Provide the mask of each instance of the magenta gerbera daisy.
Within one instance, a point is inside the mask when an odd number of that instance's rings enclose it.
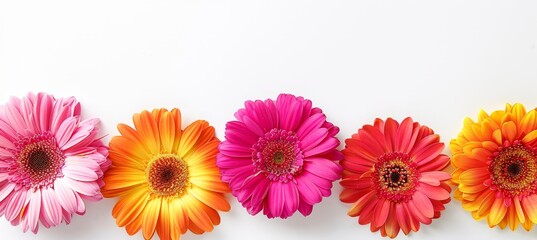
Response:
[[[0,107],[0,216],[4,216],[13,225],[21,225],[24,232],[30,230],[36,234],[40,223],[47,228],[58,225],[62,222],[70,223],[73,212],[82,216],[85,212],[85,206],[83,200],[102,200],[100,189],[103,185],[102,175],[110,164],[107,147],[103,144],[98,136],[98,119],[91,119],[82,121],[80,116],[81,108],[75,97],[55,99],[52,95],[42,93],[36,94],[30,93],[21,99],[14,97],[5,105]]]
[[[220,153],[217,157],[217,164],[222,174],[222,180],[229,183],[233,194],[252,216],[261,211],[270,218],[286,218],[294,214],[297,210],[305,216],[309,215],[312,211],[313,205],[320,202],[322,198],[331,195],[332,182],[340,178],[342,169],[337,161],[342,160],[342,155],[336,148],[340,142],[335,136],[340,131],[337,127],[326,121],[326,117],[319,108],[312,108],[312,102],[301,97],[296,97],[289,94],[281,94],[275,101],[271,99],[245,102],[245,108],[239,110],[234,114],[238,121],[231,121],[226,124],[225,139],[219,146]]]

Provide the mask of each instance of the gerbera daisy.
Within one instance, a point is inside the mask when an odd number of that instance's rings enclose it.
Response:
[[[81,215],[85,214],[85,205],[83,200],[91,200],[95,201],[103,199],[99,188],[103,186],[102,175],[111,163],[107,160],[108,150],[98,136],[98,119],[81,120],[81,106],[74,97],[56,99],[51,95],[43,93],[34,94],[30,93],[21,99],[14,97],[5,105],[0,107],[0,213],[13,225],[21,224],[24,232],[28,230],[37,233],[40,223],[47,228],[58,225],[62,222],[70,223],[73,213]]]
[[[479,114],[477,123],[466,117],[463,129],[457,138],[451,141],[450,148],[453,153],[452,164],[455,168],[453,175],[453,181],[458,187],[455,191],[454,197],[462,202],[462,207],[471,213],[477,221],[486,218],[490,227],[498,226],[503,229],[508,226],[514,231],[520,223],[526,230],[530,230],[537,221],[537,122],[535,109],[527,112],[522,104],[511,105],[507,104],[505,110],[494,111],[489,116],[483,109]]]
[[[369,224],[372,232],[380,231],[382,236],[396,237],[401,229],[407,235],[411,231],[419,231],[420,223],[430,224],[434,218],[440,217],[440,212],[445,209],[444,205],[450,201],[450,188],[446,181],[450,179],[450,175],[442,170],[449,164],[449,158],[441,153],[445,145],[439,141],[439,136],[429,128],[407,118],[399,124],[396,120],[389,118],[385,121],[376,118],[374,125],[364,125],[358,132],[345,141],[344,158],[341,163],[344,169],[341,184],[344,188],[340,196],[341,201],[353,204],[347,215],[359,216],[358,221],[361,225]]]
[[[134,129],[124,124],[119,124],[118,129],[122,136],[114,136],[110,142],[110,157],[112,164],[104,179],[106,185],[102,190],[105,197],[120,197],[112,212],[118,226],[125,227],[128,234],[133,235],[141,229],[145,239],[150,239],[156,231],[161,239],[177,239],[188,230],[198,234],[214,230],[212,226],[220,224],[220,217],[217,211],[228,211],[230,206],[224,196],[229,190],[228,186],[220,180],[221,176],[215,164],[219,141],[215,136],[215,130],[206,121],[198,120],[182,130],[181,125],[181,115],[179,110],[155,109],[151,112],[145,111],[133,115]]]
[[[313,108],[310,100],[288,94],[280,94],[276,101],[269,99],[262,101],[258,100],[245,102],[245,108],[237,111],[235,115],[238,121],[231,121],[226,124],[225,136],[226,140],[219,145],[220,152],[217,157],[217,164],[221,171],[223,181],[229,183],[233,194],[252,216],[261,211],[270,218],[286,218],[292,215],[298,210],[305,216],[311,214],[312,206],[331,194],[332,182],[340,178],[341,166],[336,162],[343,157],[336,148],[339,144],[339,140],[335,136],[340,130],[327,121],[320,108]]]

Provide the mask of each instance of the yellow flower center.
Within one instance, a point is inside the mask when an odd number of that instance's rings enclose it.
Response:
[[[511,197],[524,193],[534,192],[536,187],[537,173],[537,156],[533,150],[522,145],[517,145],[516,146],[512,146],[503,149],[493,155],[490,167],[491,177],[494,184],[499,187],[506,196]]]
[[[147,177],[149,184],[151,193],[161,197],[178,197],[182,195],[190,184],[188,180],[189,176],[188,168],[185,162],[176,155],[169,154],[165,155],[160,155],[150,162],[147,172]]]

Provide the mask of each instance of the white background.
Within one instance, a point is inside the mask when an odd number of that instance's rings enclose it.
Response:
[[[206,119],[216,128],[218,137],[223,140],[224,126],[247,99],[275,98],[279,92],[293,93],[310,99],[327,114],[329,120],[341,128],[340,139],[347,138],[364,124],[373,122],[375,117],[401,119],[408,116],[434,129],[446,143],[458,134],[465,116],[476,118],[480,108],[490,111],[503,107],[506,102],[522,102],[529,108],[537,107],[537,1],[401,0],[397,1],[369,0],[223,0],[117,1],[109,0],[67,1],[0,1],[0,103],[8,102],[9,96],[23,96],[29,91],[45,91],[59,97],[75,96],[82,102],[84,117],[101,117],[105,142],[118,133],[115,127],[120,122],[132,124],[131,115],[144,109],[180,107],[186,124],[198,119]],[[268,220],[262,215],[250,216],[230,194],[232,211],[221,214],[222,222],[213,232],[198,236],[188,233],[183,239],[239,240],[300,239],[316,240],[333,239],[343,240],[380,238],[380,233],[370,233],[369,226],[360,225],[345,214],[350,206],[337,200],[342,188],[336,183],[332,196],[315,206],[312,215],[306,218],[298,214],[286,220]],[[110,212],[116,199],[107,199],[97,203],[89,203],[86,216],[74,216],[70,225],[40,230],[39,235],[23,234],[20,227],[12,227],[4,218],[0,219],[1,239],[142,239],[141,233],[129,238],[123,228],[117,228]],[[489,229],[487,222],[476,222],[454,199],[438,220],[410,235],[412,239],[534,239],[537,231]]]

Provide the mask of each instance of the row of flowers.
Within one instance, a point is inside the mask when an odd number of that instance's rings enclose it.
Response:
[[[73,214],[84,215],[86,201],[97,201],[104,197],[119,198],[111,213],[117,224],[132,235],[141,230],[145,239],[151,239],[156,232],[161,239],[178,239],[187,231],[199,234],[210,231],[220,223],[219,211],[230,211],[230,206],[224,194],[231,192],[251,215],[262,213],[270,218],[288,218],[298,211],[306,217],[311,213],[314,205],[331,195],[332,183],[340,179],[343,190],[339,197],[342,202],[350,203],[349,216],[358,217],[358,224],[370,225],[370,230],[394,238],[401,231],[405,234],[419,230],[422,224],[427,225],[440,216],[450,198],[451,184],[455,186],[454,196],[477,221],[486,218],[490,227],[515,229],[520,225],[529,231],[537,221],[537,122],[534,110],[527,112],[521,104],[509,105],[503,110],[479,114],[477,121],[467,118],[459,136],[450,143],[452,158],[442,153],[445,147],[433,130],[408,118],[401,121],[376,119],[372,125],[365,125],[345,141],[345,148],[339,152],[338,128],[327,120],[321,109],[313,107],[310,100],[283,93],[275,99],[248,101],[235,114],[236,120],[226,123],[225,140],[221,142],[215,135],[215,129],[202,119],[183,128],[179,109],[144,111],[133,115],[133,126],[118,124],[119,136],[113,136],[107,148],[101,140],[98,119],[81,120],[81,106],[75,98],[56,98],[45,93],[29,94],[22,98],[14,97],[0,108],[0,214],[14,225],[21,225],[23,230],[37,233],[40,226],[47,228],[70,222]],[[452,170],[446,171],[451,162]]]

